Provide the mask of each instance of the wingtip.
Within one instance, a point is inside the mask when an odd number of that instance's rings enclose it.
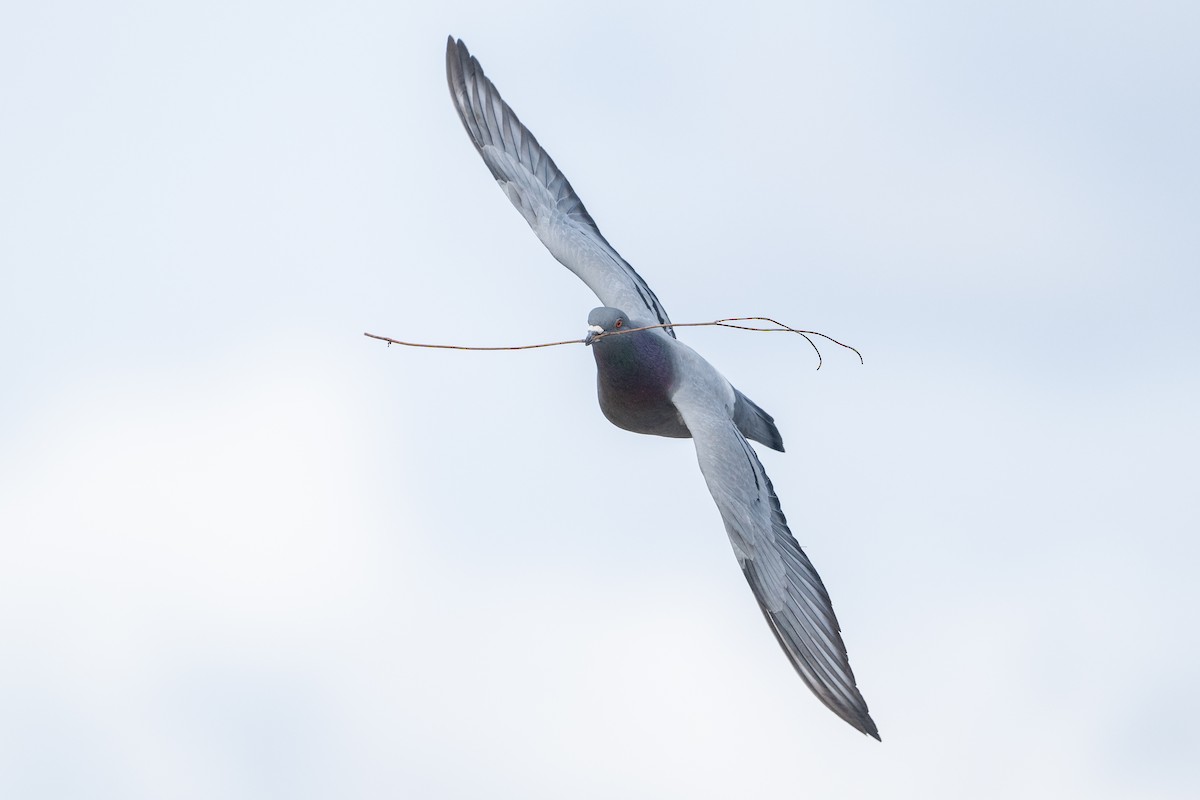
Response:
[[[447,36],[446,57],[448,70],[454,65],[461,62],[469,60],[471,57],[464,41],[451,35]]]
[[[875,722],[865,708],[861,710],[843,707],[837,707],[826,702],[825,704],[847,723],[861,733],[881,742],[882,740]]]
[[[446,65],[447,79],[453,92],[455,66],[456,68],[456,54],[457,44],[453,35],[448,35],[446,50]]]
[[[868,712],[864,709],[861,713],[857,714],[854,719],[844,718],[854,727],[864,734],[881,742],[882,740],[875,723]]]
[[[882,741],[881,737],[875,724],[869,716],[864,720],[867,726],[863,733],[869,736],[880,742]]]

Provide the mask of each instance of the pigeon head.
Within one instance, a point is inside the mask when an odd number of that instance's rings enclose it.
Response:
[[[629,326],[628,319],[624,312],[618,309],[609,307],[594,308],[589,314],[588,321],[588,333],[584,341],[585,345],[590,345],[599,334],[617,331]]]

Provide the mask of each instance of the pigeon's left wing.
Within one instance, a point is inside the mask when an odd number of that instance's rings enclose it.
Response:
[[[789,530],[776,493],[756,453],[732,421],[720,390],[709,381],[685,380],[672,398],[693,438],[702,474],[721,514],[737,559],[768,623],[794,668],[822,703],[855,728],[878,739],[879,735],[855,680],[828,593],[815,569]]]
[[[570,184],[530,131],[520,122],[462,41],[449,37],[447,45],[447,79],[455,107],[469,137],[501,188],[554,257],[579,277],[596,294],[604,305],[624,311],[635,325],[669,324],[668,315],[648,285],[605,239]]]

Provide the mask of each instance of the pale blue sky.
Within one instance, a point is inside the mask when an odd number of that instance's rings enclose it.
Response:
[[[1193,797],[1200,786],[1197,492],[1200,258],[1200,14],[1193,3],[747,3],[708,12],[689,4],[460,3],[60,3],[0,9],[0,465],[0,796],[25,798],[512,797]],[[678,322],[763,313],[855,343],[867,364],[830,347],[820,373],[803,341],[696,330],[685,338],[779,421],[789,453],[763,455],[790,521],[830,588],[858,679],[885,741],[867,741],[815,702],[776,648],[739,573],[688,443],[630,435],[607,424],[595,404],[592,357],[582,347],[499,355],[390,350],[360,334],[501,345],[580,336],[595,298],[548,255],[494,185],[461,129],[444,88],[445,35],[463,36],[514,108],[564,170],[609,239],[644,276]]]

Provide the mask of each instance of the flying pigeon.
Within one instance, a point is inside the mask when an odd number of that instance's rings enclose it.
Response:
[[[769,626],[796,671],[821,702],[856,729],[879,740],[879,733],[855,680],[828,593],[818,573],[789,530],[775,490],[748,439],[782,452],[784,444],[771,416],[731,385],[712,365],[676,337],[662,303],[632,266],[607,242],[568,181],[530,131],[519,120],[462,41],[449,36],[446,55],[447,75],[452,101],[467,134],[499,186],[553,256],[578,276],[605,304],[589,313],[587,339],[596,361],[599,404],[604,415],[617,427],[637,433],[693,440],[702,474],[720,513],[739,564]],[[667,326],[621,334],[621,330],[654,325]]]

